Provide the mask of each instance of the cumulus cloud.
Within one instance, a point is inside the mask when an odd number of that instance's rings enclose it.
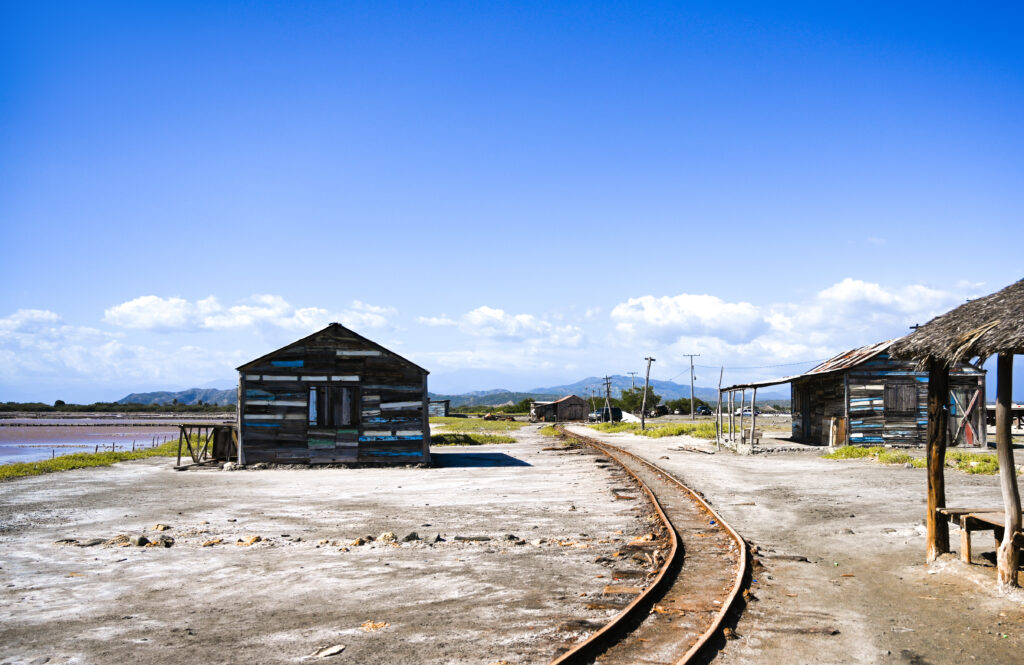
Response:
[[[629,335],[642,331],[645,335],[665,340],[686,336],[710,336],[736,343],[751,339],[770,327],[761,310],[747,302],[729,303],[710,295],[681,294],[676,296],[655,297],[649,295],[630,299],[614,307],[611,314],[618,330]]]
[[[119,335],[89,327],[66,324],[57,313],[45,310],[20,310],[0,320],[0,379],[15,385],[30,377],[33,381],[52,380],[61,383],[84,381],[99,385],[136,380],[191,380],[199,382],[223,376],[225,370],[242,361],[237,352],[219,352],[193,347],[165,350],[157,350],[125,342]]]
[[[513,314],[497,308],[484,305],[463,314],[456,320],[443,315],[439,317],[418,317],[418,322],[430,326],[454,326],[468,336],[498,342],[509,342],[534,345],[545,345],[563,347],[575,347],[580,345],[583,340],[583,330],[575,325],[558,323],[530,314]]]
[[[142,296],[107,309],[104,316],[104,321],[117,327],[161,332],[166,331],[224,330],[257,326],[269,326],[291,331],[309,332],[322,327],[335,320],[354,328],[381,328],[389,325],[389,318],[396,311],[391,308],[372,305],[356,300],[346,309],[334,312],[320,307],[294,307],[279,295],[257,294],[231,306],[224,307],[215,296],[193,302],[177,297],[164,298],[153,295]]]
[[[667,347],[668,354],[699,353],[710,362],[765,364],[784,363],[828,357],[839,351],[905,334],[912,323],[922,323],[962,302],[963,295],[919,285],[892,288],[870,282],[848,278],[819,291],[805,301],[756,305],[745,302],[727,302],[711,295],[646,296],[631,298],[615,307],[611,314],[622,345],[648,344]]]

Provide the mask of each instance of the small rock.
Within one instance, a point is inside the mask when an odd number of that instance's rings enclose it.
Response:
[[[70,545],[78,543],[77,539],[71,538],[62,538],[53,542],[59,545]]]
[[[358,537],[350,543],[350,546],[360,546],[365,545],[367,541],[363,538],[362,537]]]
[[[538,539],[531,540],[530,543],[535,546],[539,546],[545,543],[547,541],[546,540],[542,538],[538,538]]]
[[[139,547],[147,545],[150,542],[146,536],[142,535],[134,535],[129,538],[129,544],[133,546],[137,546]]]
[[[232,523],[237,522],[237,519],[233,518],[229,519],[227,519],[227,522]]]
[[[402,540],[404,542],[408,542],[417,541],[421,540],[420,536],[414,531],[406,535]]]
[[[725,627],[723,631],[724,636],[728,640],[733,640],[737,638],[733,629],[729,627]]]
[[[252,466],[252,470],[253,469],[259,470],[266,469],[270,466],[266,463],[264,463],[260,462],[262,463],[257,463]]]
[[[163,547],[168,548],[173,546],[175,542],[174,538],[167,536],[159,536],[158,545]]]
[[[155,525],[152,528],[153,531],[165,531],[170,529],[171,527],[165,524],[160,523]]]
[[[104,539],[98,538],[93,538],[76,544],[80,547],[91,547],[105,543]]]
[[[225,463],[222,467],[223,472],[224,471],[232,471],[236,469],[236,463],[230,461]]]
[[[337,655],[343,652],[346,647],[343,645],[332,645],[334,646],[323,647],[314,652],[310,657],[317,658],[322,658]]]
[[[437,534],[433,540],[434,543],[447,542],[441,535],[442,534]]]
[[[503,538],[507,541],[518,541],[521,539],[520,538],[513,534],[506,534]]]
[[[571,505],[569,509],[569,511],[576,511],[576,509],[575,505]]]
[[[397,536],[392,532],[383,532],[377,539],[378,541],[386,543],[392,543],[397,541]]]

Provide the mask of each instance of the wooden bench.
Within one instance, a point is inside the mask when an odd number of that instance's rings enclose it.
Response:
[[[945,507],[937,509],[939,516],[960,527],[961,547],[961,560],[967,563],[971,563],[971,534],[976,531],[992,531],[997,547],[1001,542],[1004,534],[1005,522],[1005,513],[1004,509],[980,508],[952,508]],[[1024,549],[1024,533],[1018,531],[1014,534],[1013,541],[1016,547]]]

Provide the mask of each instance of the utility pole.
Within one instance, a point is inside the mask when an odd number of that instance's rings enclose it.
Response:
[[[631,375],[631,389],[635,391],[635,377],[637,373],[638,372],[626,372]]]
[[[690,412],[691,420],[695,420],[695,405],[694,384],[694,369],[693,358],[701,356],[698,354],[682,354],[680,355],[688,356],[690,360],[690,385],[691,389],[690,398]]]
[[[608,418],[606,422],[613,422],[610,399],[611,381],[611,376],[606,376],[604,379],[606,392],[605,411],[604,415]]]
[[[642,400],[641,415],[641,430],[645,430],[645,421],[646,401],[648,390],[650,369],[651,363],[655,361],[655,358],[651,357],[646,357],[647,365],[645,376],[645,380],[644,391]]]

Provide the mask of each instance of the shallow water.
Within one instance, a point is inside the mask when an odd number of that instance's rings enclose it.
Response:
[[[56,445],[22,444],[20,445],[0,445],[0,465],[24,462],[35,462],[69,454],[86,452],[93,453],[96,445],[74,445],[62,444]]]

